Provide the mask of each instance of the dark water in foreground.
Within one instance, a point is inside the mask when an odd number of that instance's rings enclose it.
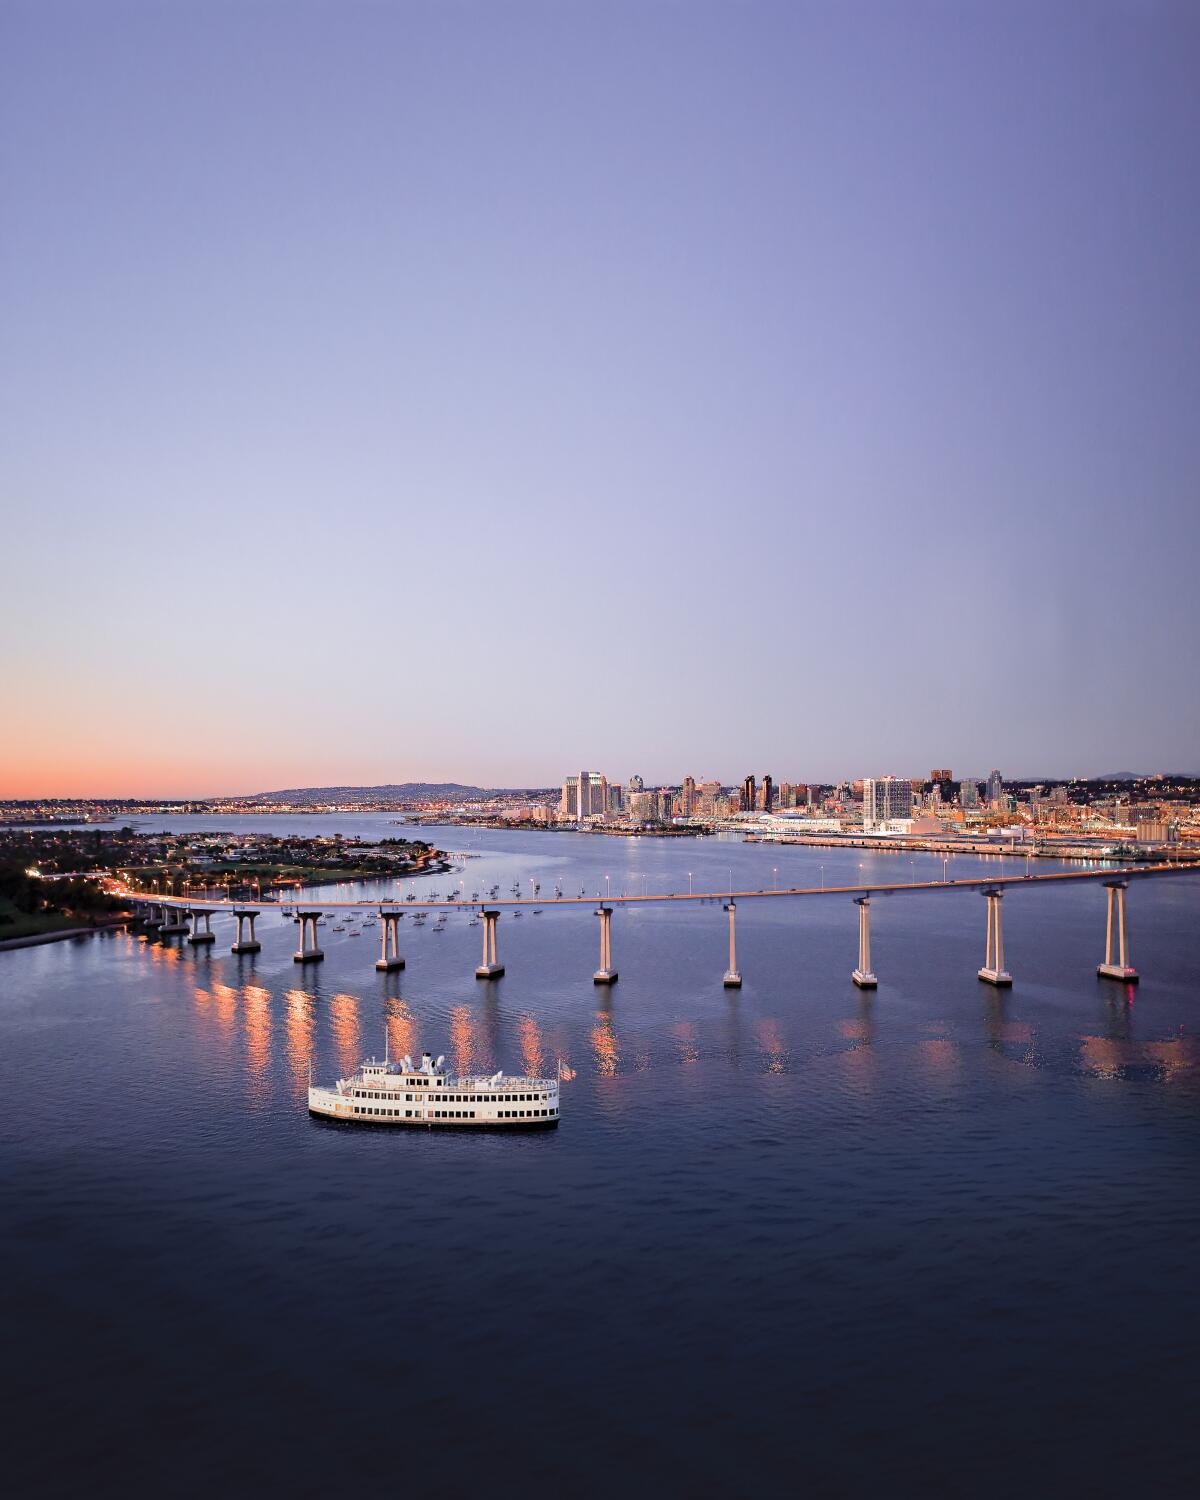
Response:
[[[377,929],[325,939],[327,961],[313,972],[292,965],[293,926],[264,918],[260,956],[235,959],[227,920],[209,952],[115,935],[0,955],[0,1324],[5,1334],[1,1470],[8,1492],[341,1493],[347,1485],[442,1494],[744,1494],[766,1487],[807,1494],[1177,1494],[1191,1481],[1200,1120],[1200,877],[1139,880],[1129,894],[1137,992],[1098,981],[1104,894],[1091,884],[1015,891],[1004,902],[1012,993],[979,985],[984,902],[965,890],[904,894],[874,903],[875,997],[852,989],[856,912],[847,897],[739,907],[742,992],[722,992],[726,929],[720,906],[618,911],[614,926],[620,982],[609,995],[592,987],[598,925],[586,910],[501,919],[502,981],[475,982],[480,933],[457,914],[446,932],[404,931],[405,973],[376,976]],[[558,1132],[514,1137],[356,1131],[312,1123],[302,1107],[310,1060],[318,1080],[340,1075],[382,1044],[385,1025],[394,1051],[432,1047],[461,1068],[550,1069],[561,1055],[575,1068]],[[487,855],[459,872],[469,889],[514,878],[652,888],[762,884],[848,879],[862,855],[708,842],[674,844],[499,833],[472,839]],[[867,878],[908,878],[907,856],[866,857]]]

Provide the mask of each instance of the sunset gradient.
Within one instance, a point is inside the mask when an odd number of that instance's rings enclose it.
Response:
[[[604,4],[6,4],[0,78],[6,228],[0,244],[0,493],[5,504],[0,796],[209,796],[305,785],[453,779],[489,785],[553,784],[582,764],[656,778],[908,774],[936,764],[1022,776],[1200,769],[1198,549],[1200,450],[1200,11],[1189,5]]]

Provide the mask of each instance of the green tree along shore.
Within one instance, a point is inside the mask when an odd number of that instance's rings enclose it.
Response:
[[[5,871],[0,874],[0,941],[60,931],[94,926],[124,910],[126,903],[108,894],[97,882],[85,879],[33,880]]]
[[[0,943],[95,926],[116,919],[129,905],[107,888],[116,879],[161,894],[179,895],[204,889],[216,895],[252,899],[305,885],[439,873],[448,868],[441,854],[425,842],[388,839],[372,844],[336,836],[325,838],[287,838],[223,834],[185,835],[136,833],[133,829],[26,827],[0,830]]]

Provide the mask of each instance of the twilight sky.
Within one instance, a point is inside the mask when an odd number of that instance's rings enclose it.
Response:
[[[1200,770],[1200,6],[1139,0],[1017,3],[593,3],[0,1],[0,501],[3,505],[0,796],[234,793],[298,784],[425,779],[547,784],[582,766],[615,776],[822,779],[950,766],[958,774]]]

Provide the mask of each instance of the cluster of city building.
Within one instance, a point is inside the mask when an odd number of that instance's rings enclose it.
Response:
[[[601,833],[685,834],[727,829],[753,838],[814,840],[986,838],[1020,842],[1070,840],[1150,847],[1200,841],[1200,778],[1170,775],[1075,778],[1065,782],[1006,780],[997,768],[985,776],[959,777],[943,766],[915,779],[887,775],[825,783],[783,780],[751,774],[735,785],[686,775],[679,784],[647,785],[638,774],[621,781],[587,770],[568,775],[559,788],[486,789],[453,783],[405,783],[379,787],[311,788],[250,798],[191,802],[46,800],[0,803],[0,825],[30,827],[76,823],[113,824],[126,815],[244,813],[251,802],[256,812],[392,812],[405,815],[396,822],[575,829]]]
[[[737,786],[685,776],[680,784],[648,787],[637,774],[622,783],[590,770],[566,776],[558,800],[523,801],[499,812],[501,820],[604,831],[649,831],[726,826],[766,835],[847,834],[930,837],[974,831],[999,832],[1024,839],[1032,833],[1105,834],[1162,844],[1200,835],[1195,798],[1180,798],[1181,787],[1153,784],[1166,778],[1119,784],[1006,782],[998,768],[985,777],[955,777],[949,768],[933,768],[927,778],[868,777],[832,784],[777,781],[770,775],[748,775]]]

